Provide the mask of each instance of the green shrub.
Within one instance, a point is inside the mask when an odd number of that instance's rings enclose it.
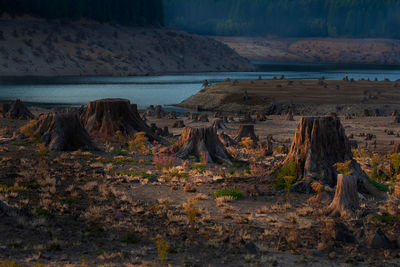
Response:
[[[296,162],[288,162],[276,171],[277,178],[278,178],[274,184],[274,188],[277,190],[282,190],[289,187],[297,181],[298,177],[298,167]]]
[[[351,160],[349,160],[347,161],[342,163],[338,163],[334,164],[334,166],[339,174],[348,175],[352,175],[352,170],[350,164],[351,164]]]
[[[232,199],[236,200],[242,198],[244,196],[243,192],[238,189],[234,188],[236,189],[228,189],[218,190],[214,191],[214,195],[216,198],[224,196],[228,196],[232,197]]]

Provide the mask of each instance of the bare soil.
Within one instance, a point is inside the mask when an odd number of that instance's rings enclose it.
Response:
[[[288,146],[301,116],[294,116],[295,121],[285,121],[283,116],[273,115],[267,121],[255,123],[255,132],[263,142],[269,133],[273,135],[274,154],[270,157],[259,157],[259,148],[228,149],[235,157],[245,163],[229,166],[199,163],[195,158],[184,160],[173,159],[168,167],[157,169],[157,154],[163,147],[153,143],[147,143],[147,152],[133,149],[132,154],[124,142],[113,139],[107,144],[97,139],[95,144],[103,150],[96,152],[48,152],[38,144],[28,139],[17,142],[9,140],[13,131],[24,125],[27,121],[0,119],[1,138],[0,153],[0,200],[20,209],[21,213],[10,216],[0,215],[0,263],[15,261],[25,266],[33,266],[39,263],[55,266],[90,266],[94,265],[115,266],[142,266],[161,265],[156,239],[167,243],[167,265],[174,266],[333,266],[345,264],[357,264],[361,266],[395,266],[399,264],[400,252],[397,248],[371,248],[368,237],[380,228],[391,241],[399,242],[399,202],[394,194],[388,202],[361,199],[361,211],[353,218],[346,220],[326,216],[323,211],[333,198],[335,188],[326,188],[320,202],[308,201],[313,196],[291,193],[287,203],[284,191],[275,190],[273,186],[276,178],[273,173],[274,167],[282,162],[286,155],[281,152],[281,146]],[[355,139],[361,144],[367,143],[366,151],[355,158],[368,173],[371,169],[370,157],[374,152],[379,154],[383,164],[387,167],[386,153],[391,149],[390,141],[400,142],[400,124],[392,124],[392,117],[358,117],[350,120],[342,119],[347,135],[353,134]],[[214,190],[237,188],[243,192],[243,197],[236,200],[229,198],[215,198]],[[196,199],[197,214],[192,227],[185,209],[188,199]],[[175,121],[166,118],[156,119],[149,116],[148,123],[155,122],[159,127],[172,126]],[[234,137],[241,123],[226,123],[228,128],[225,132]],[[188,126],[205,126],[213,124],[192,122],[186,117],[179,116]],[[367,141],[358,133],[370,133],[376,136],[376,148],[372,141]],[[169,129],[175,135],[168,141],[175,142],[183,129]],[[249,163],[258,163],[262,168],[255,170],[249,167]],[[392,130],[395,135],[387,135],[386,129]],[[398,185],[398,180],[390,180],[394,186]]]
[[[242,37],[213,37],[213,38],[226,44],[242,56],[252,60],[270,62],[298,62],[321,63],[352,64],[400,65],[400,41],[392,39],[357,39],[335,38],[305,38],[301,39],[291,38],[264,38],[260,37],[256,38]]]
[[[32,18],[14,19],[3,17],[0,20],[0,76],[119,76],[152,75],[170,73],[217,71],[251,71],[253,67],[248,60],[240,56],[233,50],[227,46],[213,39],[197,35],[165,28],[131,27],[113,26],[87,22],[72,23],[68,22],[50,22]]]

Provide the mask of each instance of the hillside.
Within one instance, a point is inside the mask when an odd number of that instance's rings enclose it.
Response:
[[[101,76],[149,75],[171,73],[217,71],[243,71],[252,70],[253,66],[245,59],[225,45],[215,40],[201,36],[163,28],[113,26],[94,23],[73,23],[51,22],[30,18],[26,19],[12,20],[6,19],[0,20],[0,76],[78,76],[82,75]]]
[[[357,39],[335,38],[267,38],[229,37],[212,37],[215,39],[224,43],[229,46],[241,55],[251,60],[271,62],[299,62],[322,63],[355,64],[400,65],[400,40],[388,39]]]

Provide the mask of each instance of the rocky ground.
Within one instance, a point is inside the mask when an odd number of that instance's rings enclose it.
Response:
[[[183,101],[178,106],[194,109],[198,108],[202,110],[234,112],[255,112],[260,111],[268,113],[279,114],[286,112],[289,107],[294,108],[295,113],[307,115],[323,115],[332,112],[343,115],[348,114],[356,114],[361,115],[364,109],[369,109],[372,115],[376,109],[382,114],[390,115],[393,110],[400,108],[400,96],[398,93],[400,85],[399,81],[365,81],[301,80],[289,80],[277,78],[276,80],[232,81],[228,78],[225,82],[219,83],[203,89],[196,94]]]
[[[172,73],[183,73],[213,71],[251,71],[253,67],[248,60],[240,56],[233,50],[227,46],[213,39],[197,35],[165,28],[128,27],[106,25],[102,25],[91,22],[70,23],[64,22],[50,22],[32,18],[11,19],[3,16],[0,20],[0,76],[116,76],[149,75]]]
[[[334,38],[305,38],[301,39],[291,38],[272,38],[226,37],[215,37],[215,39],[228,45],[241,55],[251,60],[270,62],[298,62],[321,63],[354,64],[400,65],[400,41],[389,39],[356,39]]]
[[[347,220],[326,216],[323,211],[333,198],[334,188],[325,187],[318,202],[314,195],[291,193],[286,200],[286,190],[277,190],[273,187],[276,180],[273,170],[282,162],[301,116],[295,116],[293,121],[286,120],[286,116],[270,115],[266,121],[254,123],[255,132],[263,142],[269,134],[273,136],[273,155],[264,157],[260,148],[245,144],[228,150],[239,161],[231,166],[204,163],[195,158],[181,160],[165,152],[164,146],[139,140],[130,147],[128,139],[95,140],[96,144],[102,150],[95,152],[50,152],[42,145],[31,139],[11,140],[12,133],[28,122],[19,120],[0,119],[1,138],[0,153],[0,200],[18,209],[18,213],[8,215],[0,214],[0,263],[11,267],[13,261],[24,266],[33,266],[40,263],[52,266],[90,266],[94,265],[113,266],[222,266],[326,266],[349,265],[374,266],[397,266],[400,262],[399,240],[400,226],[398,191],[394,190],[387,201],[362,200],[361,209],[355,216]],[[390,158],[386,156],[393,143],[399,143],[400,124],[393,124],[393,117],[357,117],[346,119],[341,117],[347,135],[361,146],[352,153],[368,174],[373,169],[373,153],[378,153],[382,170],[387,171]],[[147,124],[156,123],[158,127],[168,126],[173,135],[167,139],[173,144],[183,129],[171,128],[176,119],[148,117]],[[235,116],[235,122],[226,123],[225,133],[234,136],[240,124]],[[188,126],[207,126],[212,122],[195,122],[184,115],[178,115]],[[237,189],[236,193],[223,197],[216,195],[215,190]],[[396,177],[386,177],[381,181],[395,188],[398,182]],[[366,141],[366,132],[376,137]]]

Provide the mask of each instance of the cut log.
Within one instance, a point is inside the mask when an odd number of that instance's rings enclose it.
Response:
[[[222,129],[227,129],[226,125],[224,124],[223,120],[219,119],[216,119],[213,123],[212,127],[215,127],[217,130]]]
[[[350,168],[353,174],[358,180],[358,191],[369,196],[379,198],[386,198],[385,194],[372,185],[369,179],[360,166],[353,158],[349,141],[341,124],[339,118],[329,117],[304,117],[301,121],[297,128],[295,135],[292,142],[290,150],[283,164],[293,162],[297,162],[299,180],[303,180],[311,184],[315,180],[319,181],[331,187],[335,186],[337,182],[337,172],[335,164],[350,161]]]
[[[119,131],[126,136],[132,136],[137,132],[145,132],[148,137],[151,141],[155,140],[166,144],[165,140],[153,133],[147,125],[141,118],[137,110],[136,105],[131,106],[130,101],[126,99],[103,99],[95,101],[89,103],[85,114],[81,118],[86,129],[90,135],[103,139],[114,137],[116,132]]]
[[[192,155],[196,156],[210,163],[216,163],[220,164],[224,163],[231,164],[232,157],[229,154],[224,146],[220,141],[217,135],[216,129],[214,127],[202,128],[197,128],[185,127],[179,140],[173,145],[172,149],[176,152],[178,157],[183,158]]]
[[[80,120],[77,112],[53,112],[41,115],[32,127],[33,136],[39,136],[49,150],[56,151],[72,151],[80,149],[85,150],[97,150],[97,149],[92,142],[89,135],[83,126]]]
[[[249,137],[254,141],[252,142],[256,143],[258,142],[258,138],[255,134],[254,129],[254,125],[240,125],[239,127],[238,134],[234,138],[235,142],[239,143],[242,139],[243,138]]]
[[[21,100],[18,99],[11,104],[6,103],[0,105],[0,115],[5,118],[16,119],[25,120],[32,119],[35,117],[23,103]]]
[[[359,200],[357,182],[357,177],[351,175],[347,175],[339,174],[337,177],[337,183],[335,195],[333,200],[329,206],[326,211],[328,215],[333,216],[348,217],[353,215],[359,208]]]

